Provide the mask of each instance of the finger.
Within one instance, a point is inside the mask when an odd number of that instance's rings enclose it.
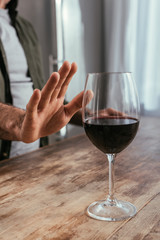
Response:
[[[43,88],[41,92],[41,100],[39,104],[39,108],[42,109],[46,107],[46,106],[50,101],[51,97],[55,90],[57,85],[60,78],[59,74],[56,72],[52,73],[52,74],[47,82]]]
[[[58,97],[60,90],[61,92],[61,88],[63,84],[63,83],[67,77],[70,71],[71,67],[70,63],[67,61],[65,61],[61,67],[58,72],[60,76],[60,78],[58,84],[57,84],[55,89],[53,93],[52,92],[51,101],[53,101]]]
[[[71,64],[67,61],[65,61],[61,67],[58,72],[60,75],[60,79],[58,84],[57,87],[58,88],[60,89],[67,77],[70,72],[71,68]]]
[[[63,65],[61,67],[58,72],[63,80],[63,78],[65,78],[67,73],[65,72],[69,72],[71,67],[71,65],[68,61],[64,61]]]
[[[71,65],[71,67],[70,71],[68,75],[63,83],[63,84],[59,93],[58,98],[63,97],[65,94],[67,90],[69,84],[72,78],[77,71],[77,65],[74,61]]]
[[[36,89],[35,89],[26,107],[26,117],[33,118],[36,113],[37,115],[38,107],[41,97],[41,93],[40,90]]]

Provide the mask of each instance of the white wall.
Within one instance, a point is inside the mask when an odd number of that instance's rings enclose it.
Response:
[[[84,27],[84,49],[81,50],[85,52],[85,58],[86,72],[100,71],[102,67],[102,62],[101,51],[103,51],[101,43],[102,32],[101,25],[101,1],[93,0],[73,0],[78,2],[81,9],[82,24]],[[42,47],[44,62],[45,71],[45,75],[48,79],[49,73],[49,64],[48,60],[49,54],[52,54],[52,44],[55,44],[52,40],[51,34],[51,30],[54,24],[51,21],[51,14],[54,14],[54,9],[52,13],[50,8],[52,0],[33,0],[35,1],[29,0],[19,0],[19,4],[18,9],[20,14],[31,22],[35,29],[39,38]],[[65,4],[71,2],[72,0],[64,0]],[[70,15],[71,20],[72,22],[72,15]],[[67,29],[71,31],[73,29]],[[76,47],[76,41],[75,44]],[[84,61],[84,59],[81,60]],[[74,45],[73,48],[74,50]]]

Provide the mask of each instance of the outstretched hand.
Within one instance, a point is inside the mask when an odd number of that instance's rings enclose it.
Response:
[[[34,91],[28,103],[26,108],[26,112],[20,131],[20,140],[27,143],[32,142],[36,140],[41,137],[49,135],[58,131],[69,122],[71,118],[82,106],[83,92],[79,93],[69,104],[64,105],[64,98],[69,84],[73,76],[77,70],[77,66],[75,62],[71,64],[69,62],[65,61],[57,74],[57,72],[52,73],[48,81],[41,91],[37,89]]]

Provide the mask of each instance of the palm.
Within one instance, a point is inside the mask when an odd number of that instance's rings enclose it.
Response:
[[[74,113],[80,109],[82,102],[83,92],[77,95],[69,104],[65,105],[63,104],[65,95],[68,85],[76,71],[77,67],[74,62],[71,66],[68,62],[64,62],[63,66],[61,68],[58,73],[53,73],[43,89],[40,91],[36,89],[33,94],[27,106],[26,114],[23,122],[20,134],[22,141],[27,142],[35,141],[37,139],[41,137],[46,136],[50,134],[58,131],[69,122]]]

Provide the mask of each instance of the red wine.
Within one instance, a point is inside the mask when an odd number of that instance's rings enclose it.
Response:
[[[134,138],[137,132],[139,124],[139,120],[132,118],[126,118],[122,117],[118,118],[113,117],[109,117],[107,118],[91,118],[87,120],[84,123],[84,128],[87,135],[92,143],[99,149],[103,152],[112,154],[113,153],[118,153],[120,152],[127,147]]]

